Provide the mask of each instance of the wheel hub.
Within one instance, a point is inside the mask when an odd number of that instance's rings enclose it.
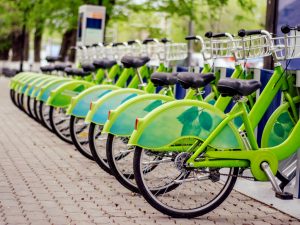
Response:
[[[184,152],[183,153],[179,153],[176,157],[174,161],[175,165],[175,166],[179,171],[183,172],[183,171],[187,172],[186,166],[186,162],[190,156],[190,153]]]

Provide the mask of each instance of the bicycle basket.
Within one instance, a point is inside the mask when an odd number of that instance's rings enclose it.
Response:
[[[295,32],[295,35],[284,35],[286,36],[272,38],[274,49],[275,56],[277,59],[278,60],[284,60],[289,59],[300,58],[300,34],[296,34]]]
[[[271,45],[270,41],[266,35],[256,35],[254,36],[247,36],[243,38],[235,39],[234,38],[235,51],[236,59],[242,60],[247,59],[259,58],[264,57],[271,55]]]
[[[165,60],[168,61],[173,61],[184,60],[187,56],[188,51],[187,44],[185,43],[168,43],[164,45],[165,51]]]
[[[227,58],[232,57],[233,55],[234,43],[231,39],[227,38],[225,38],[219,39],[221,38],[215,39],[212,38],[204,41],[204,45],[201,50],[202,53],[205,59]]]

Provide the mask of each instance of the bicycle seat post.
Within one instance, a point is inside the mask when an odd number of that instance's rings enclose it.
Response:
[[[143,89],[147,86],[144,82],[140,72],[138,68],[134,69],[136,70],[136,73],[138,77],[139,81],[139,83],[138,87],[141,89]]]

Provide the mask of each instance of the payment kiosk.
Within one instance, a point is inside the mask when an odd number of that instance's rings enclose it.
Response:
[[[105,22],[106,8],[102,6],[86,5],[82,5],[79,9],[78,29],[77,36],[77,46],[87,45],[91,45],[97,43],[103,43],[104,39]]]

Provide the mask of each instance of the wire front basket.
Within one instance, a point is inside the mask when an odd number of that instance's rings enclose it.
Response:
[[[187,44],[185,43],[168,43],[164,45],[165,49],[165,61],[176,61],[183,60],[187,58],[188,51]]]
[[[205,40],[201,50],[202,54],[203,54],[205,59],[227,58],[234,56],[233,55],[232,53],[234,48],[234,43],[232,40],[227,37],[226,38],[222,38],[214,39],[213,38]]]
[[[234,38],[235,52],[236,59],[242,60],[247,59],[259,58],[269,56],[271,55],[271,43],[267,36],[265,35],[257,35],[253,36],[247,36],[243,38],[235,39]]]
[[[294,35],[286,35],[282,37],[278,37],[272,38],[274,49],[275,56],[279,61],[284,60],[291,59],[300,58],[300,34],[295,33]]]

